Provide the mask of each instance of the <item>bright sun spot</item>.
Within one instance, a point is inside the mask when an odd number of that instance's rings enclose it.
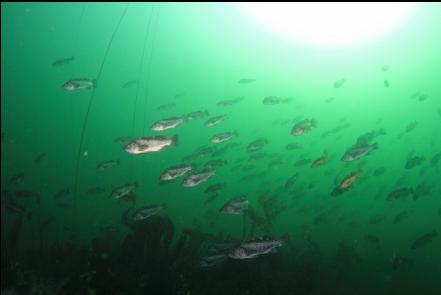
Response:
[[[283,3],[245,2],[239,4],[241,9],[265,29],[293,41],[317,47],[345,47],[374,40],[387,34],[396,29],[405,22],[416,8],[416,4],[408,2],[404,3],[388,3],[384,2],[370,3],[324,2],[320,3],[306,2]]]

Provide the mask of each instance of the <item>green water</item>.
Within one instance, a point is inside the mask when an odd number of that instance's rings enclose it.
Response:
[[[287,233],[291,240],[276,253],[252,260],[227,261],[211,270],[194,270],[194,260],[182,264],[179,274],[171,276],[175,294],[219,294],[224,290],[233,294],[290,294],[294,290],[303,294],[360,294],[439,294],[441,271],[441,238],[437,236],[424,246],[412,249],[415,240],[434,230],[441,234],[441,208],[440,161],[435,160],[441,151],[441,7],[439,3],[421,4],[413,16],[400,28],[384,37],[363,45],[338,49],[312,48],[287,41],[265,31],[244,16],[234,4],[218,3],[130,3],[64,3],[52,4],[30,3],[1,3],[1,106],[2,142],[1,154],[2,212],[2,259],[2,275],[14,285],[7,266],[17,261],[25,265],[29,259],[28,252],[36,251],[42,260],[51,261],[50,250],[41,253],[41,224],[53,217],[47,231],[47,244],[68,241],[78,247],[85,247],[109,225],[113,229],[111,242],[118,246],[130,230],[121,223],[121,216],[132,204],[109,198],[112,189],[137,180],[136,208],[151,204],[167,204],[161,215],[169,218],[174,224],[173,248],[183,230],[233,237],[238,242],[265,235],[277,238]],[[168,168],[186,163],[196,165],[195,171],[201,171],[205,163],[214,159],[226,160],[228,164],[215,170],[215,175],[206,182],[191,188],[181,186],[184,177],[162,185],[158,177]],[[268,207],[283,209],[267,225],[252,232],[252,219],[245,215],[220,215],[219,210],[230,198],[245,194],[253,211],[264,217],[263,196],[275,196],[277,201]],[[179,136],[178,145],[160,152],[141,155],[129,155],[115,139],[122,137],[172,136]],[[40,196],[14,199],[33,215],[23,219],[18,242],[11,246],[6,235],[20,216],[2,209],[5,191],[31,190]],[[385,130],[370,143],[378,143],[378,148],[358,161],[344,162],[341,157],[365,132]],[[162,132],[149,130],[156,121],[207,109],[210,115]],[[98,78],[97,88],[68,92],[61,85],[73,78]],[[331,193],[344,177],[359,169],[363,171],[351,188],[335,198]],[[312,118],[317,119],[317,126],[302,136],[290,135],[295,122]],[[184,159],[201,147],[222,148],[231,143],[240,144],[217,156],[211,154]],[[399,188],[424,189],[417,197],[407,196],[390,202],[388,195]],[[227,184],[215,200],[206,204],[205,188],[214,183]],[[239,135],[228,142],[215,144],[208,141],[215,133],[237,131]],[[247,152],[248,144],[260,137],[269,141],[259,152]],[[291,97],[291,102],[271,105],[261,103],[266,96]],[[224,269],[250,277],[236,285],[227,279]],[[210,128],[204,126],[205,120],[218,115],[226,115],[226,121]],[[121,165],[102,171],[95,170],[100,162],[118,159]],[[412,156],[424,157],[422,163],[410,169],[404,167]],[[230,106],[219,106],[217,102],[244,96],[242,101]],[[311,168],[311,162],[326,154],[329,161],[317,168]],[[22,183],[12,184],[9,178],[21,172],[25,175]],[[52,66],[52,62],[73,56],[74,60],[62,66]],[[69,188],[70,193],[59,200],[53,196],[62,188]],[[297,172],[298,178],[292,188],[285,188],[286,181]],[[395,256],[405,257],[407,262],[393,269]],[[105,192],[94,195],[86,193],[91,187],[101,187]],[[393,221],[399,212],[407,212],[407,218],[400,222]],[[341,252],[349,253],[351,263],[341,262]],[[297,167],[292,164],[301,159],[309,159],[309,163]],[[42,152],[48,153],[38,164],[33,160]],[[136,284],[122,294],[137,294]],[[339,89],[333,86],[340,78],[347,80]],[[237,83],[242,78],[256,79],[250,84]],[[298,143],[299,149],[287,150],[286,144]],[[249,156],[263,152],[262,158],[251,161]],[[411,122],[418,122],[414,130],[405,131]],[[384,174],[374,176],[374,171],[383,166]],[[366,235],[377,237],[378,244],[366,239]],[[132,79],[138,82],[128,87],[121,86]],[[170,294],[158,288],[151,294]],[[163,104],[173,104],[169,109],[158,110]],[[208,288],[209,282],[219,287],[215,290]],[[427,97],[411,97],[417,92]],[[256,175],[248,181],[242,177]],[[327,131],[342,127],[332,134]],[[391,68],[382,72],[384,64]]]

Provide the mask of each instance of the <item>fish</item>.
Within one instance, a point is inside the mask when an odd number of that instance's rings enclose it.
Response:
[[[101,187],[91,187],[93,188],[89,188],[86,192],[88,194],[94,195],[103,193],[104,191],[105,193],[105,189]]]
[[[381,67],[381,71],[384,72],[385,72],[390,70],[390,66],[388,65],[384,65]]]
[[[384,167],[379,167],[375,169],[373,173],[374,176],[379,176],[385,173],[386,172],[386,168]]]
[[[419,123],[416,121],[414,121],[410,123],[406,126],[405,131],[407,133],[411,132],[412,131],[417,127]]]
[[[328,156],[326,155],[324,155],[320,157],[313,161],[313,162],[310,167],[313,168],[317,168],[323,165],[328,161]]]
[[[411,188],[399,188],[389,193],[386,199],[389,201],[392,201],[402,199],[414,194],[414,190]]]
[[[438,233],[435,229],[431,231],[433,232],[427,233],[421,236],[414,240],[411,246],[411,249],[414,250],[425,246],[432,242],[434,238],[438,237]]]
[[[172,129],[177,127],[183,123],[184,121],[184,119],[183,118],[175,117],[170,117],[172,118],[168,118],[160,120],[156,122],[152,125],[151,130],[156,131],[164,131],[168,129]]]
[[[253,83],[257,80],[256,79],[250,78],[243,78],[239,80],[238,83],[241,84],[248,84]]]
[[[205,127],[212,127],[222,122],[226,119],[226,115],[221,115],[210,118],[204,124]]]
[[[61,189],[55,193],[53,197],[55,198],[53,199],[58,199],[63,198],[70,194],[70,189],[68,188],[63,188]]]
[[[219,211],[224,214],[233,214],[238,215],[244,213],[244,211],[248,210],[248,203],[249,203],[246,197],[244,196],[241,196],[234,198],[226,202]]]
[[[250,259],[255,258],[259,256],[275,252],[276,248],[283,246],[284,242],[280,239],[277,240],[271,239],[267,240],[257,240],[253,241],[245,242],[234,248],[228,255],[231,259]]]
[[[226,184],[224,183],[216,183],[211,185],[204,190],[204,193],[216,193],[221,190],[225,188],[226,186]]]
[[[169,110],[175,107],[177,105],[174,103],[168,103],[160,105],[157,108],[157,110],[163,111],[165,110]]]
[[[333,196],[337,196],[347,191],[355,182],[362,174],[363,172],[360,168],[359,170],[352,172],[341,181],[337,187],[335,187],[331,194]]]
[[[253,181],[259,178],[266,176],[266,172],[261,172],[263,173],[256,173],[243,176],[240,180],[240,182],[248,182]]]
[[[412,99],[418,99],[419,102],[425,101],[425,100],[430,97],[426,94],[422,93],[418,91],[414,93],[409,97]]]
[[[96,167],[96,170],[100,171],[104,171],[115,167],[120,165],[120,160],[118,159],[116,160],[110,160],[99,163]]]
[[[361,146],[370,144],[375,138],[381,135],[385,135],[386,134],[386,130],[382,128],[382,129],[370,131],[363,134],[358,137],[356,142],[356,146]]]
[[[391,260],[393,270],[395,271],[403,267],[401,266],[409,265],[411,262],[409,258],[402,256],[398,256],[395,254],[394,254]]]
[[[136,182],[132,183],[128,183],[115,188],[111,193],[110,196],[111,199],[118,200],[127,197],[134,192],[134,190],[138,187],[138,183]]]
[[[335,81],[333,85],[334,88],[339,88],[343,86],[346,82],[346,79],[342,78],[342,79]]]
[[[415,156],[408,158],[405,165],[405,169],[411,169],[416,167],[420,165],[425,161],[425,157],[423,156]]]
[[[417,185],[413,191],[413,200],[418,200],[419,198],[430,194],[433,187],[429,185],[422,183],[421,183]]]
[[[184,119],[185,123],[186,122],[198,119],[209,115],[209,113],[206,109],[205,111],[197,111],[186,114],[181,117]]]
[[[97,86],[97,80],[95,79],[80,78],[76,78],[68,81],[64,84],[63,83],[63,88],[67,91],[74,91],[84,89],[96,88]]]
[[[193,165],[183,164],[179,166],[170,167],[160,175],[160,180],[163,181],[169,181],[177,178],[186,174],[193,169]]]
[[[321,137],[324,138],[325,138],[331,134],[334,135],[340,132],[345,129],[349,128],[350,126],[349,122],[344,124],[340,125],[326,131],[322,133]]]
[[[211,160],[204,165],[204,169],[209,170],[213,170],[223,166],[227,164],[228,163],[227,160]]]
[[[373,216],[369,219],[368,223],[373,225],[381,223],[385,218],[385,216],[381,214],[377,214]]]
[[[183,182],[182,185],[184,187],[193,187],[198,185],[206,181],[211,177],[215,175],[215,172],[213,171],[201,171],[203,172],[196,173],[187,177]]]
[[[370,243],[377,246],[381,243],[380,242],[379,238],[373,235],[369,234],[365,235],[365,240]]]
[[[268,140],[264,138],[260,138],[251,142],[247,147],[247,151],[250,152],[254,152],[259,150],[263,148],[268,142]]]
[[[18,185],[23,184],[24,180],[24,175],[23,171],[12,176],[9,180],[9,184],[14,185]]]
[[[437,166],[441,159],[441,152],[439,152],[433,156],[430,161],[430,167],[432,167],[433,168]]]
[[[420,94],[418,97],[418,101],[421,102],[427,100],[428,97],[430,97],[426,94]]]
[[[312,161],[309,159],[299,159],[301,160],[296,160],[298,161],[294,162],[293,166],[296,167],[300,167],[308,164]]]
[[[296,174],[295,174],[288,179],[285,183],[285,188],[288,189],[289,189],[297,182],[298,176],[297,172]]]
[[[297,143],[290,143],[286,145],[285,148],[285,149],[290,151],[299,149],[300,147],[301,146]]]
[[[225,254],[217,254],[213,255],[208,255],[201,258],[196,265],[196,267],[201,268],[207,268],[212,267],[218,265],[226,260],[229,257]]]
[[[390,86],[390,84],[388,80],[384,80],[384,84],[385,88],[389,88]]]
[[[218,102],[217,105],[218,106],[224,107],[226,106],[230,106],[237,103],[242,102],[240,101],[244,100],[244,97],[236,97],[236,98],[224,100]]]
[[[280,104],[282,100],[280,97],[274,96],[268,96],[263,99],[263,104],[266,105],[271,105]]]
[[[59,67],[64,66],[70,63],[75,60],[75,57],[73,56],[69,56],[71,57],[62,58],[57,60],[52,63],[52,66],[55,67]]]
[[[71,204],[63,202],[64,203],[58,203],[54,204],[56,205],[56,207],[63,209],[69,209],[73,206]]]
[[[155,152],[162,151],[171,146],[173,147],[177,146],[178,142],[178,136],[174,135],[173,137],[169,138],[164,136],[146,137],[140,138],[133,141],[126,145],[124,149],[127,153],[132,154],[141,154]]]
[[[134,213],[133,220],[138,221],[140,221],[148,218],[159,213],[162,210],[166,208],[166,205],[165,204],[155,205],[157,204],[153,204],[151,205],[145,206],[140,208]]]
[[[328,104],[334,101],[335,99],[335,97],[330,97],[326,99],[325,100],[324,102]]]
[[[402,211],[400,212],[395,216],[394,220],[394,224],[397,224],[402,222],[408,218],[409,217],[409,213],[406,211]]]
[[[368,155],[373,151],[377,149],[378,149],[378,145],[379,144],[375,143],[370,145],[368,144],[360,145],[356,145],[348,149],[342,157],[341,160],[345,162],[348,162],[358,160]]]
[[[39,154],[35,157],[34,162],[36,164],[38,164],[42,162],[42,160],[46,157],[47,153],[48,152],[43,152]]]
[[[238,132],[236,131],[231,132],[219,133],[214,135],[208,140],[213,143],[220,143],[225,142],[233,138],[238,136]]]
[[[122,88],[125,89],[129,88],[137,84],[138,82],[138,80],[130,80],[126,82],[121,85]]]
[[[219,196],[219,194],[215,193],[217,194],[212,194],[205,200],[204,205],[206,205],[212,202],[218,198]]]
[[[295,136],[300,136],[305,134],[311,131],[313,127],[314,128],[317,127],[317,121],[314,119],[306,119],[296,123],[293,127],[291,131],[291,134]]]
[[[2,195],[1,201],[2,211],[2,215],[3,213],[3,208],[8,211],[12,213],[18,214],[18,215],[26,217],[28,219],[30,219],[32,215],[32,212],[30,212],[23,206],[14,201],[11,197],[7,196],[3,197]]]
[[[36,192],[31,190],[19,190],[12,193],[18,198],[30,198],[34,197],[39,198],[40,194]]]
[[[261,160],[267,157],[269,155],[265,152],[261,152],[259,153],[255,153],[249,156],[248,161],[256,161]]]
[[[116,142],[114,143],[122,144],[126,144],[134,140],[134,138],[133,137],[123,136],[121,137],[119,137],[114,140]]]

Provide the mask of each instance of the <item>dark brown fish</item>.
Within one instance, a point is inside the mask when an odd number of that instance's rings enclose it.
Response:
[[[339,88],[343,86],[346,82],[346,79],[342,78],[343,79],[337,80],[338,81],[334,82],[333,87],[335,88]]]
[[[256,81],[256,79],[250,78],[243,78],[239,80],[238,83],[241,84],[248,84],[252,83]]]
[[[414,241],[411,246],[411,249],[414,250],[425,246],[432,242],[434,238],[436,238],[438,235],[437,231],[434,229],[432,232],[428,233],[425,234],[419,237],[415,240]]]
[[[398,200],[401,199],[406,198],[411,195],[413,195],[414,192],[412,188],[400,188],[393,191],[387,196],[387,200],[390,201]]]
[[[36,191],[26,190],[19,190],[14,192],[15,197],[20,198],[24,198],[39,197],[39,193],[35,192]]]
[[[299,167],[309,164],[311,161],[311,159],[301,159],[299,160],[295,162],[294,162],[293,166],[295,167]]]
[[[405,166],[406,169],[411,169],[416,167],[420,165],[425,161],[425,157],[423,156],[414,156],[412,157],[407,159]]]
[[[365,240],[370,243],[377,246],[381,243],[380,242],[379,238],[373,235],[368,234],[366,235],[365,236]]]
[[[97,195],[95,194],[100,194],[106,191],[105,190],[105,189],[101,187],[91,187],[93,188],[89,188],[86,193],[88,194]]]
[[[373,173],[374,176],[379,176],[385,173],[386,172],[386,168],[384,167],[378,167],[380,168],[376,168]]]
[[[24,174],[25,173],[22,172],[18,173],[12,176],[9,180],[9,184],[16,185],[22,184],[24,181]]]
[[[394,221],[395,224],[400,223],[406,220],[409,216],[409,215],[407,211],[402,211],[400,212],[395,216]]]
[[[46,157],[47,153],[48,152],[43,152],[39,154],[38,154],[34,160],[34,163],[37,164],[38,164]]]
[[[221,190],[224,189],[226,185],[223,183],[216,183],[218,184],[213,184],[208,187],[204,190],[204,193],[216,193]]]

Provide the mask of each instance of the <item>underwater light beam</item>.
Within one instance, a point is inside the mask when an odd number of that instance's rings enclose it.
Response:
[[[241,10],[265,29],[291,41],[317,47],[346,47],[356,44],[365,43],[379,38],[395,30],[406,21],[415,10],[417,3],[407,2],[381,2],[373,3],[361,2],[357,3],[339,2],[296,2],[292,3],[280,2],[244,2],[238,4]]]

